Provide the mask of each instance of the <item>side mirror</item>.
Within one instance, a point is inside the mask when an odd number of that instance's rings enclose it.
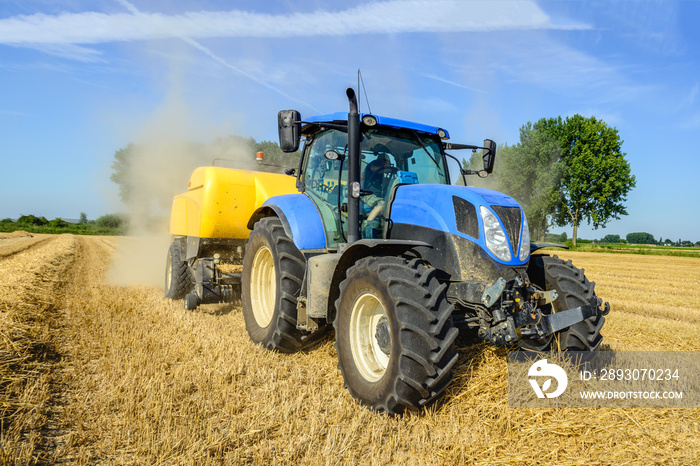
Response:
[[[484,166],[484,170],[489,174],[493,171],[494,164],[496,152],[496,144],[493,140],[485,139],[483,146],[484,148],[482,153],[482,157]]]
[[[284,152],[296,152],[299,148],[301,135],[300,131],[301,125],[301,117],[300,112],[293,110],[283,110],[278,113],[278,127],[280,146]]]

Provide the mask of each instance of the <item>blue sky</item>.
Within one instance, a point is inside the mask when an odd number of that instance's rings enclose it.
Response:
[[[516,144],[521,125],[545,117],[579,114],[598,117],[618,129],[638,184],[627,201],[629,215],[596,231],[583,224],[578,237],[593,238],[642,230],[659,237],[700,241],[700,150],[700,0],[672,1],[537,2],[491,1],[422,1],[398,0],[379,2],[300,1],[237,1],[65,0],[1,0],[0,5],[0,159],[0,218],[30,214],[74,218],[85,211],[90,219],[123,209],[109,176],[114,150],[144,139],[149,130],[203,142],[234,133],[262,140],[276,140],[276,116],[279,109],[296,108],[304,115],[347,110],[344,88],[357,85],[357,69],[361,68],[372,112],[448,128],[454,142],[475,143],[487,137],[501,143]]]

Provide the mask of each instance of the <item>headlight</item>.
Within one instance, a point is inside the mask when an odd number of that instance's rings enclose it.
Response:
[[[480,206],[480,213],[483,221],[485,233],[485,238],[488,249],[500,259],[506,262],[511,261],[511,256],[510,247],[505,233],[498,219],[490,210],[483,206]]]
[[[376,118],[372,115],[366,115],[362,118],[362,121],[365,125],[370,126],[374,126],[378,123],[377,122]]]
[[[526,261],[530,252],[530,237],[528,224],[525,216],[523,213],[523,225],[521,238],[520,243],[519,259],[522,261]]]

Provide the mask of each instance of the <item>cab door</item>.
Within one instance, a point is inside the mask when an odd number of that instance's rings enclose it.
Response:
[[[316,206],[321,216],[327,240],[327,248],[332,249],[337,248],[337,244],[347,242],[347,212],[343,212],[347,203],[347,163],[346,156],[347,134],[337,130],[328,130],[317,134],[312,141],[305,149],[304,163],[302,167],[301,180],[304,186],[304,191],[312,200]],[[331,151],[338,155],[331,154]]]

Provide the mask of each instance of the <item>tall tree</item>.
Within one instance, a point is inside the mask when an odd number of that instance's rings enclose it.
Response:
[[[620,240],[620,235],[613,234],[609,234],[607,235],[601,239],[601,242],[606,243],[618,243]]]
[[[531,232],[531,237],[536,240],[544,241],[548,223],[548,217],[552,212],[559,199],[557,187],[562,175],[563,165],[560,159],[560,149],[556,139],[552,138],[543,128],[541,121],[534,124],[529,122],[520,128],[520,142],[513,146],[504,146],[500,151],[500,169],[497,179],[496,188],[514,197],[521,205],[525,212]]]
[[[596,228],[603,226],[611,220],[627,214],[624,202],[628,193],[636,184],[636,180],[621,148],[622,142],[616,129],[593,117],[587,118],[577,114],[572,117],[541,120],[542,128],[558,141],[561,151],[561,160],[563,164],[563,173],[559,188],[560,198],[553,212],[553,221],[557,226],[573,225],[573,244],[576,245],[578,227],[584,221]]]
[[[130,198],[130,191],[129,174],[131,162],[134,156],[135,146],[133,143],[129,143],[126,147],[118,149],[114,154],[114,160],[112,163],[111,167],[113,171],[109,179],[119,186],[119,194],[122,201],[126,203]]]

